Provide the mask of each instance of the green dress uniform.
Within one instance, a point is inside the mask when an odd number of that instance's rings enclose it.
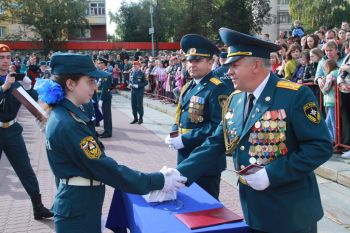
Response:
[[[234,88],[232,80],[227,74],[229,67],[224,65],[217,68],[213,71],[214,76],[218,78],[227,86],[231,94],[234,90]]]
[[[208,136],[212,134],[221,121],[221,112],[223,104],[230,92],[226,86],[210,72],[193,88],[194,82],[193,80],[184,86],[180,95],[176,116],[176,123],[172,126],[171,131],[179,131],[184,147],[184,148],[178,150],[177,158],[177,163],[180,164],[189,156],[194,149],[202,144]],[[219,188],[221,173],[226,167],[226,159],[224,155],[216,161],[199,177],[194,181],[197,183],[210,194],[217,199],[219,195]]]
[[[231,94],[223,109],[221,123],[217,128],[214,134],[205,141],[202,146],[195,149],[188,158],[180,164],[177,168],[181,174],[188,178],[189,184],[197,179],[204,171],[212,166],[213,161],[217,161],[224,152],[233,155],[233,159],[236,170],[240,170],[251,164],[259,164],[265,166],[270,185],[260,192],[248,186],[244,179],[239,179],[239,193],[245,220],[251,228],[258,231],[274,233],[304,232],[316,232],[315,229],[309,231],[309,227],[314,227],[323,214],[319,191],[315,175],[313,171],[332,156],[332,146],[325,122],[322,118],[315,97],[309,88],[289,81],[282,81],[270,72],[266,84],[248,116],[245,124],[243,119],[248,93],[237,91]],[[220,33],[223,42],[229,46],[228,62],[233,62],[245,56],[259,57],[269,59],[271,52],[278,50],[279,46],[252,37],[226,28],[221,28]]]
[[[91,131],[89,124],[90,120],[85,112],[67,99],[63,99],[52,111],[48,120],[46,130],[46,146],[49,163],[56,178],[61,179],[55,199],[53,207],[55,224],[55,229],[57,233],[76,233],[80,232],[89,233],[93,233],[100,232],[102,208],[105,190],[103,183],[130,193],[145,194],[153,190],[159,189],[163,188],[164,180],[162,173],[154,173],[146,174],[132,170],[119,164],[111,158],[106,156],[103,150],[101,150],[96,137]],[[74,177],[82,177],[90,180],[91,186],[80,186],[70,185],[69,180]]]
[[[110,89],[112,85],[113,79],[111,75],[98,79],[100,83],[98,91],[99,95],[99,100],[103,101],[102,102],[102,110],[104,131],[101,136],[104,135],[108,136],[108,137],[112,136],[112,118],[111,107],[112,95],[110,91]],[[108,69],[104,70],[107,71],[107,70]]]
[[[144,72],[143,73],[140,69],[139,71],[132,71],[130,75],[130,83],[132,87],[131,94],[131,101],[132,111],[134,118],[134,120],[138,120],[141,124],[143,121],[144,110],[143,107],[144,87],[148,84],[148,81],[146,80]],[[137,85],[137,87],[133,87],[133,85]]]
[[[18,82],[13,83],[10,88],[10,89],[4,92],[1,87],[5,82],[7,76],[0,76],[0,123],[1,121],[0,130],[0,159],[3,150],[4,151],[10,163],[20,180],[24,188],[32,200],[34,211],[34,215],[35,219],[39,219],[48,217],[52,217],[52,215],[42,204],[38,181],[36,176],[30,163],[30,161],[22,134],[23,129],[21,125],[16,121],[16,117],[20,108],[21,104],[11,93],[13,90],[21,86]],[[36,92],[32,89],[28,93],[35,99],[37,96]]]

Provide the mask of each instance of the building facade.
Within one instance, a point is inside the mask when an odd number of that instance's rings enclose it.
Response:
[[[76,31],[73,36],[68,36],[68,40],[73,40],[96,41],[107,41],[106,16],[105,0],[87,0],[88,3],[86,11],[86,17],[88,21],[89,28],[82,30]],[[8,21],[0,21],[0,39],[11,38],[17,40],[25,41],[32,40],[37,37],[38,38],[35,34],[23,25]],[[0,14],[6,14],[0,6]]]
[[[270,21],[271,24],[267,25],[264,25],[262,30],[261,33],[264,34],[269,34],[269,38],[271,41],[275,41],[278,37],[279,33],[279,31],[285,31],[287,36],[291,35],[291,31],[292,23],[291,18],[289,14],[289,10],[288,3],[289,5],[289,0],[270,0],[270,4],[271,8],[270,13],[271,14]]]

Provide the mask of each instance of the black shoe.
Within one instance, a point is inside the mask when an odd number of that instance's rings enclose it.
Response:
[[[143,123],[143,119],[141,117],[138,121],[138,123],[139,125]]]
[[[39,194],[31,198],[32,203],[33,207],[34,219],[36,220],[40,220],[40,219],[53,217],[54,214],[42,204],[41,197],[41,195]]]
[[[104,132],[105,133],[103,133],[98,137],[101,138],[107,138],[112,137],[112,135]]]
[[[138,122],[138,119],[134,119],[131,123],[130,121],[130,124],[134,124]]]

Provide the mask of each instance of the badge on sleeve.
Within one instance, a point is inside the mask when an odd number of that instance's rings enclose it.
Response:
[[[321,120],[321,116],[316,104],[314,102],[310,102],[306,104],[305,104],[303,108],[305,114],[310,121],[314,123],[319,124]]]
[[[84,152],[86,156],[90,159],[99,159],[102,153],[100,148],[96,141],[92,136],[87,136],[89,137],[86,137],[80,141],[80,146],[81,148]]]

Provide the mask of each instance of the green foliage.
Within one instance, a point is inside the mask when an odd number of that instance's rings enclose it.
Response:
[[[289,0],[289,12],[293,20],[300,20],[304,28],[308,31],[312,31],[316,30],[321,26],[326,26],[329,28],[337,27],[339,28],[343,20],[349,22],[350,17],[349,13],[350,7],[348,0],[316,0],[312,1],[306,0]]]
[[[137,3],[129,3],[124,0],[118,14],[110,14],[112,21],[117,23],[116,35],[123,41],[150,41],[151,36],[147,34],[151,23],[149,7],[153,4],[154,8],[153,15],[156,41],[179,41],[184,34],[195,33],[201,34],[211,39],[218,39],[218,29],[221,27],[226,27],[247,33],[255,33],[260,32],[263,24],[267,22],[270,8],[269,4],[269,0],[152,0],[142,0]]]
[[[7,19],[22,24],[29,30],[40,36],[40,40],[44,42],[45,51],[49,51],[51,49],[57,49],[58,44],[57,42],[65,39],[72,33],[79,29],[88,28],[88,23],[86,17],[86,12],[87,4],[85,0],[13,0],[5,1],[1,0],[1,4],[6,12],[8,12]]]

